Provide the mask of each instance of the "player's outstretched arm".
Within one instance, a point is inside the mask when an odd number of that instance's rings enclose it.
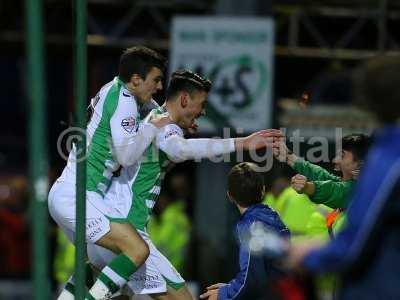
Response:
[[[273,153],[275,158],[279,161],[287,164],[300,174],[305,176],[311,181],[321,181],[325,180],[340,181],[340,178],[330,173],[323,168],[317,165],[311,163],[299,157],[290,151],[283,140],[279,140],[278,142],[274,142],[273,149]]]
[[[211,158],[220,155],[242,150],[254,150],[273,145],[273,138],[281,136],[281,132],[275,129],[263,130],[242,138],[218,139],[206,139],[202,138],[196,139],[184,139],[182,130],[177,125],[170,125],[163,128],[157,138],[157,143],[160,149],[166,153],[173,161],[178,162],[193,159]]]

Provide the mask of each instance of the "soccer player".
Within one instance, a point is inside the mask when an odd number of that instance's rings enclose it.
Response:
[[[130,224],[122,224],[111,221],[105,216],[113,209],[106,206],[103,199],[104,195],[110,184],[114,172],[122,166],[127,167],[135,163],[157,134],[158,129],[170,122],[168,117],[153,119],[140,126],[139,109],[151,101],[152,95],[162,89],[162,81],[165,59],[153,50],[143,47],[133,47],[126,50],[120,57],[119,74],[110,82],[101,88],[97,95],[91,102],[93,113],[87,127],[87,179],[86,196],[87,200],[86,217],[86,239],[88,243],[94,243],[119,254],[102,271],[87,295],[87,299],[105,299],[110,293],[110,281],[114,288],[123,285],[126,281],[148,257],[149,250],[147,245]],[[65,232],[71,241],[74,241],[76,219],[75,214],[76,200],[75,196],[76,166],[76,149],[72,148],[67,164],[61,175],[51,188],[48,199],[49,210],[52,217]],[[73,299],[73,278],[72,276],[58,299]]]
[[[260,131],[244,138],[218,139],[185,139],[183,130],[196,127],[196,119],[205,114],[208,93],[211,87],[210,82],[189,71],[182,70],[173,73],[167,92],[166,104],[149,115],[168,113],[174,124],[170,124],[162,128],[151,146],[146,150],[145,155],[138,165],[122,169],[120,177],[114,178],[111,186],[105,197],[105,202],[116,209],[118,213],[108,216],[113,220],[130,223],[136,228],[150,247],[150,256],[143,266],[129,278],[128,286],[136,294],[150,294],[154,299],[187,300],[192,298],[186,287],[183,279],[167,259],[155,248],[146,232],[146,226],[159,195],[163,178],[170,162],[179,162],[190,159],[208,158],[238,150],[250,150],[264,147],[273,143],[272,139],[281,137],[281,131],[272,129]],[[99,269],[115,256],[108,251],[94,245],[88,245],[89,260]]]
[[[260,229],[264,228],[273,232],[284,239],[288,239],[290,234],[289,231],[280,219],[278,214],[273,210],[262,203],[264,196],[265,189],[263,175],[257,171],[257,166],[252,163],[244,162],[233,167],[228,176],[228,190],[227,195],[231,202],[235,204],[239,211],[241,216],[236,226],[237,232],[237,237],[240,244],[239,260],[240,270],[236,276],[227,284],[220,283],[209,286],[206,292],[199,297],[202,299],[214,300],[253,299],[259,299],[266,295],[265,288],[269,279],[274,272],[274,267],[270,260],[263,256],[252,253],[249,249],[249,245],[246,241],[256,227]]]

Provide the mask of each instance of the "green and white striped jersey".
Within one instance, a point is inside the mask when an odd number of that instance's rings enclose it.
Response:
[[[170,162],[168,155],[158,147],[157,142],[155,140],[146,150],[141,160],[137,165],[122,169],[120,177],[115,178],[112,186],[106,196],[106,198],[113,207],[122,212],[123,220],[127,221],[140,230],[146,231],[146,226],[150,218],[154,206],[160,194],[162,182],[165,176],[166,170]],[[183,130],[173,123],[162,128],[158,135],[158,139],[163,135],[166,139],[172,135],[178,135],[183,137]],[[148,119],[152,116],[162,114],[166,112],[164,107],[160,107],[149,114]],[[117,221],[122,218],[113,218]]]
[[[152,210],[158,199],[160,193],[161,187],[168,165],[172,161],[175,163],[191,159],[211,158],[221,154],[233,152],[235,149],[234,139],[185,139],[182,129],[177,124],[170,124],[160,129],[151,145],[146,150],[141,160],[135,165],[122,169],[119,177],[113,178],[111,186],[105,196],[105,203],[109,206],[114,208],[117,214],[108,216],[113,220],[119,222],[128,222],[133,225],[137,230],[146,231],[146,226],[151,216]],[[165,106],[152,111],[144,122],[145,124],[152,116],[166,113]]]
[[[136,100],[127,89],[122,81],[115,77],[114,80],[102,87],[94,99],[92,99],[93,114],[87,126],[87,154],[86,158],[87,166],[87,191],[93,191],[98,193],[103,196],[110,184],[113,176],[113,172],[119,169],[121,165],[128,166],[134,163],[136,159],[140,157],[144,150],[151,142],[156,134],[157,130],[150,122],[143,127],[139,127],[140,117]],[[74,147],[69,156],[67,164],[59,180],[75,182],[76,156],[76,151]]]

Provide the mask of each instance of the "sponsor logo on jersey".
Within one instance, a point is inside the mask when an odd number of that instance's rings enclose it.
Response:
[[[124,92],[122,92],[123,96],[127,97],[131,97],[132,96]]]
[[[136,127],[136,121],[134,117],[129,117],[127,118],[126,118],[121,121],[121,125],[123,129],[129,133],[133,133],[132,132]]]

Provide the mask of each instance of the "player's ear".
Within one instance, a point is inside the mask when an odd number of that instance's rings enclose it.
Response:
[[[181,105],[184,109],[188,104],[188,93],[183,91],[182,91],[180,95],[180,99]]]
[[[135,88],[139,86],[143,80],[138,74],[133,74],[130,79],[130,81],[131,85]]]
[[[235,203],[235,202],[230,192],[229,193],[229,189],[227,192],[227,196],[229,200],[233,203]]]

